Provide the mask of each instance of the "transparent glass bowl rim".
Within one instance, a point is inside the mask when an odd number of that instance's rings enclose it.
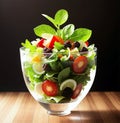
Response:
[[[94,47],[94,48],[87,51],[81,51],[79,52],[80,54],[86,54],[89,53],[89,52],[94,51],[94,52],[97,52],[97,47]],[[20,51],[25,51],[26,48],[25,47],[21,47],[19,48]],[[52,52],[49,53],[45,53],[43,52],[43,54],[52,54]],[[34,51],[32,51],[34,53]],[[35,52],[37,52],[35,51]],[[59,51],[58,51],[59,52]]]

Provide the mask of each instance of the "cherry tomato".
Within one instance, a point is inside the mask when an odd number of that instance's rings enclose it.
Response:
[[[73,99],[77,98],[80,93],[82,89],[82,84],[80,84],[82,83],[78,84],[76,88],[73,92],[73,94],[71,98]]]
[[[69,59],[72,61],[74,60],[74,56],[72,55],[71,54]]]
[[[47,80],[43,82],[42,85],[42,89],[44,93],[48,96],[56,96],[58,92],[58,87],[56,83],[50,80]]]
[[[87,57],[85,56],[80,56],[76,58],[73,63],[73,71],[76,73],[80,73],[84,72],[85,68],[86,69],[88,62]]]
[[[44,41],[44,39],[42,39],[38,42],[37,47],[41,47],[44,48],[46,46],[43,45]]]
[[[87,40],[85,43],[87,47],[89,46],[89,42]]]
[[[49,48],[53,49],[52,48],[54,47],[54,43],[57,42],[62,43],[60,44],[64,44],[64,41],[58,36],[53,36],[49,44]]]

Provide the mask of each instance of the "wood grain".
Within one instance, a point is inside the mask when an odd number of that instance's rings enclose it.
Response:
[[[120,92],[90,92],[80,104],[73,110],[71,114],[67,116],[61,117],[56,116],[48,115],[45,109],[38,104],[28,92],[0,92],[0,123],[120,123]]]

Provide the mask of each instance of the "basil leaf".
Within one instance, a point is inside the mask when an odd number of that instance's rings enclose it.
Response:
[[[58,82],[61,83],[62,82],[69,77],[70,73],[70,67],[68,67],[64,69],[58,74]]]
[[[63,40],[63,30],[62,29],[58,29],[57,31],[57,35],[61,37]]]
[[[73,33],[75,28],[73,24],[70,24],[66,26],[63,28],[63,39],[65,40],[69,38]]]
[[[58,72],[62,70],[63,68],[63,67],[60,62],[56,62],[58,61],[50,63],[50,65],[51,69],[55,72]]]
[[[55,23],[59,26],[63,24],[67,21],[68,17],[68,12],[66,10],[62,9],[60,10],[58,10],[55,15]]]
[[[47,33],[55,35],[56,33],[55,29],[50,26],[45,24],[42,24],[34,28],[34,32],[37,36],[42,37],[42,34]]]
[[[77,28],[71,36],[70,39],[74,41],[81,41],[85,42],[86,41],[91,37],[92,31],[89,29],[83,28],[79,28],[78,30]]]
[[[54,19],[51,17],[45,14],[42,14],[42,16],[43,16],[47,19],[52,23],[53,23],[53,24],[56,28],[57,26]]]

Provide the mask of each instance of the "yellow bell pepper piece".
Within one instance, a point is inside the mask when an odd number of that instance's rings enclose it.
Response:
[[[36,62],[37,63],[41,61],[40,56],[35,56],[34,58],[33,56],[32,62]]]

